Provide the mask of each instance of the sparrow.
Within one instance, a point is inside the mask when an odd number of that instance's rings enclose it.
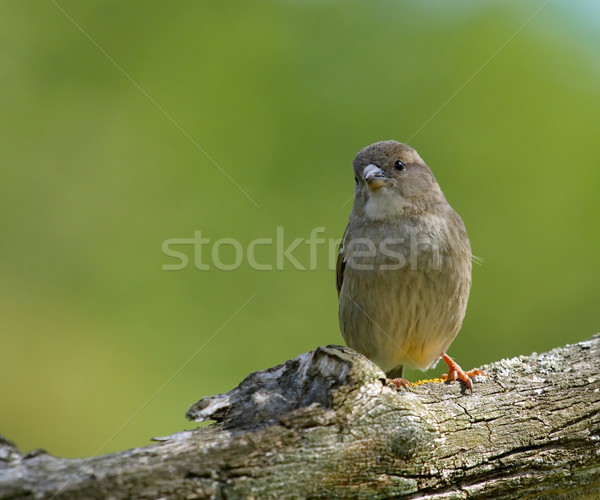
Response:
[[[340,330],[347,345],[375,362],[398,387],[409,384],[402,377],[403,366],[408,365],[425,371],[442,359],[450,370],[443,380],[462,380],[472,394],[472,376],[485,374],[479,370],[465,372],[446,353],[461,327],[466,311],[471,285],[471,247],[463,221],[448,203],[431,170],[413,148],[397,141],[389,140],[370,145],[358,152],[353,162],[355,186],[353,207],[340,246],[336,269]]]

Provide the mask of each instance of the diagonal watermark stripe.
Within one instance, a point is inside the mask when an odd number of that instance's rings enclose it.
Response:
[[[49,499],[52,500],[64,490],[70,484],[74,477],[80,473],[88,464],[95,457],[156,397],[209,343],[257,296],[257,293],[253,293],[216,331],[197,348],[195,352],[173,372],[137,410],[97,449],[92,456],[85,460],[78,470],[69,477],[57,490]]]
[[[457,89],[411,136],[406,139],[406,143],[410,143],[414,137],[434,119],[459,93],[485,68],[510,42],[548,5],[551,0],[546,0],[510,37],[509,37],[509,38],[502,43],[490,57],[461,85]],[[339,208],[343,208],[353,199],[354,195],[351,195]]]
[[[234,180],[229,173],[222,168],[185,130],[171,117],[172,116],[154,100],[115,60],[115,59],[108,54],[96,40],[92,37],[54,0],[49,0],[81,33],[109,60],[134,86],[185,136],[229,181],[249,200],[258,208],[261,208],[259,204]]]
[[[533,20],[550,1],[551,0],[547,0],[503,43],[498,48],[451,96],[412,134],[406,141],[408,143],[442,111],[472,80],[497,56],[521,31]]]
[[[344,293],[344,297],[351,301],[377,329],[381,331],[384,336],[404,355],[416,366],[418,365],[410,355],[396,343],[396,342],[388,333],[388,332],[381,327],[361,306],[348,295]]]
[[[352,199],[353,201],[354,195],[355,194],[352,194],[340,207],[340,209],[345,207]]]

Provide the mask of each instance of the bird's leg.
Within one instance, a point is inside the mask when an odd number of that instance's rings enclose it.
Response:
[[[473,386],[471,378],[477,375],[487,376],[483,371],[476,369],[467,372],[463,371],[461,367],[444,352],[441,356],[442,360],[448,365],[449,369],[448,373],[441,375],[441,379],[445,381],[448,380],[453,381],[460,380],[466,384],[472,395],[473,392]]]

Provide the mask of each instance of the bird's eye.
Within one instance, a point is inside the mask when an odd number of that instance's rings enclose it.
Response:
[[[394,164],[394,168],[400,171],[402,171],[406,166],[404,162],[400,160],[396,160]]]

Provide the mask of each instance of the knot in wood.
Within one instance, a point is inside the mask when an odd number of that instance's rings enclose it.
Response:
[[[389,449],[392,455],[405,460],[412,459],[430,448],[433,443],[433,436],[429,430],[423,428],[419,423],[414,422],[410,422],[404,427],[398,428],[393,433],[389,442]]]

